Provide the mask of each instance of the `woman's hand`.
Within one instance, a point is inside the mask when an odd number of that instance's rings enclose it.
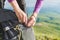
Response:
[[[27,24],[27,17],[26,13],[20,13],[17,15],[19,22],[26,24]]]
[[[34,26],[34,25],[36,21],[35,17],[33,16],[32,15],[28,21],[27,26],[28,27]]]
[[[31,27],[35,25],[36,21],[37,13],[35,13],[28,19],[27,26],[27,27]]]
[[[22,10],[21,9],[18,4],[16,0],[8,0],[12,6],[15,12],[17,17],[18,17],[19,22],[24,23],[26,24],[27,22],[27,17],[26,13]]]

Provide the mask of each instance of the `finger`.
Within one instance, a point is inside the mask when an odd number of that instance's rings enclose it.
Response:
[[[25,26],[27,23],[27,16],[25,19]]]
[[[20,13],[18,18],[19,22],[22,22],[22,13],[21,15]]]
[[[34,22],[30,25],[33,26],[34,26],[36,22]]]
[[[33,19],[29,21],[28,26],[32,26],[34,24],[35,20],[33,20]]]
[[[27,17],[24,17],[23,22],[26,26],[27,21]]]
[[[23,24],[23,17],[21,17],[21,21]],[[22,14],[21,16],[23,16]]]
[[[31,23],[28,23],[28,27],[30,27],[31,26],[33,22],[29,22]]]
[[[29,26],[34,26],[35,22],[36,21],[32,21]]]
[[[31,23],[35,22],[35,18],[33,16],[30,21],[30,23]]]
[[[25,16],[23,16],[23,17],[22,20],[23,18],[23,23],[25,23]]]
[[[23,19],[22,17],[23,23],[27,23],[27,16],[25,15],[23,15]]]

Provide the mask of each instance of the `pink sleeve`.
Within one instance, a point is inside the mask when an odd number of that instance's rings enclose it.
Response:
[[[12,2],[14,0],[8,0],[8,2]]]
[[[43,0],[37,0],[34,11],[33,12],[39,13],[40,10],[42,6],[43,2]]]

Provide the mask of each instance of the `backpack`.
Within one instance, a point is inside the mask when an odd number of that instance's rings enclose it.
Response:
[[[16,13],[10,10],[7,10],[7,9],[3,9],[5,0],[2,1],[2,0],[0,0],[0,2],[1,4],[0,5],[1,5],[1,8],[0,8],[0,27],[1,27],[1,29],[9,28],[9,30],[5,31],[3,30],[4,35],[3,35],[3,40],[13,40],[15,36],[15,40],[17,40],[18,37],[18,40],[24,40],[22,39],[21,31],[19,29],[20,29],[20,27],[18,27],[18,24],[22,24],[19,22],[17,17],[15,13]],[[24,0],[17,0],[17,1],[21,9],[24,11],[25,11],[25,3],[24,3]],[[12,27],[3,27],[7,25],[13,26]],[[20,35],[19,37],[18,35]],[[5,25],[5,24],[7,24]],[[10,33],[10,32],[12,32]],[[11,33],[13,33],[11,34]],[[12,34],[14,34],[12,35]],[[19,1],[20,1],[20,2]],[[11,25],[12,24],[12,25]],[[4,25],[4,26],[3,25]]]

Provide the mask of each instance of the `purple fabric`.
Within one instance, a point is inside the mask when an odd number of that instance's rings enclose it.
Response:
[[[43,0],[37,0],[34,11],[35,12],[39,13],[40,10],[42,6]]]
[[[14,0],[8,0],[8,2],[12,2]]]

